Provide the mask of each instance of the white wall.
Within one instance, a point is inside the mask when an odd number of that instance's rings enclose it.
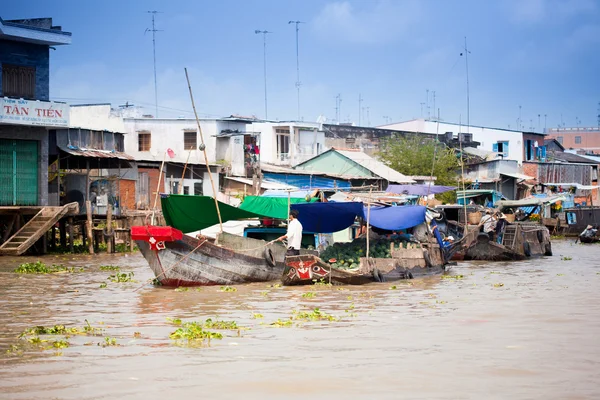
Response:
[[[316,152],[317,142],[322,153],[325,149],[325,136],[320,123],[300,122],[255,122],[248,125],[247,131],[260,132],[260,156],[261,162],[276,164],[294,165],[317,154]],[[277,157],[276,128],[288,128],[290,132],[290,159],[286,162],[281,162]]]
[[[438,133],[442,135],[446,132],[452,132],[456,135],[460,132],[473,133],[473,140],[482,143],[478,148],[493,152],[493,144],[502,141],[509,141],[508,159],[515,160],[521,165],[523,161],[523,132],[491,128],[473,126],[467,127],[463,125],[440,122],[438,127],[438,123],[433,121],[426,121],[421,119],[380,126],[378,128],[435,134]]]
[[[126,132],[125,139],[125,152],[137,160],[162,161],[167,148],[174,150],[175,156],[172,160],[167,156],[167,161],[186,163],[190,150],[184,150],[184,131],[197,131],[196,119],[155,119],[149,118],[131,119],[127,118],[123,120]],[[217,120],[200,120],[209,163],[216,163],[216,144]],[[151,132],[151,151],[138,151],[138,134],[141,130]],[[197,149],[191,151],[189,164],[205,164],[203,152]],[[200,145],[201,141],[197,132],[197,144]]]
[[[117,111],[111,110],[111,105],[107,104],[103,104],[99,105],[79,106],[70,106],[70,128],[76,128],[87,129],[99,131],[103,131],[105,130],[111,132],[126,133],[125,127],[122,119]]]

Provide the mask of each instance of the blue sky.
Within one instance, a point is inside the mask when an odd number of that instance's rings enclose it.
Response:
[[[269,118],[293,119],[297,116],[295,28],[288,20],[301,20],[300,31],[301,117],[314,122],[321,114],[331,121],[335,116],[336,94],[341,94],[341,121],[359,122],[359,92],[363,99],[361,117],[363,124],[380,125],[387,119],[400,121],[434,114],[433,90],[442,120],[467,122],[465,59],[460,56],[466,35],[469,49],[470,124],[516,128],[520,104],[523,126],[538,129],[538,113],[541,127],[547,114],[547,127],[555,127],[562,122],[569,126],[596,126],[600,95],[600,0],[512,0],[490,1],[395,0],[331,1],[320,0],[122,1],[37,1],[3,3],[0,14],[3,19],[52,16],[55,24],[73,33],[73,45],[60,47],[51,53],[51,97],[73,103],[108,102],[117,105],[128,102],[147,107],[147,112],[154,113],[154,96],[151,35],[143,32],[152,24],[148,10],[163,11],[157,15],[157,54],[159,117],[192,116],[183,67],[188,67],[199,113],[206,116],[253,115],[264,117],[263,55],[262,36],[254,33],[256,29],[272,31],[267,38]]]

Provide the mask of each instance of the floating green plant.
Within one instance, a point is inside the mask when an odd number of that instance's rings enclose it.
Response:
[[[110,275],[107,279],[111,281],[117,283],[119,283],[136,282],[132,279],[134,275],[133,271],[128,273],[117,273],[113,275]]]
[[[561,260],[566,261],[572,260],[572,257],[567,256],[563,256],[562,255]]]
[[[203,341],[207,339],[210,341],[210,339],[222,339],[223,335],[219,332],[215,332],[207,331],[203,329],[203,324],[199,322],[188,322],[183,324],[180,328],[171,333],[169,337],[174,340],[187,340],[188,342],[195,341]]]
[[[270,326],[277,327],[290,327],[294,324],[293,323],[292,319],[286,320],[277,319],[277,320],[270,324]]]
[[[253,319],[260,319],[264,318],[263,314],[257,313],[253,313],[252,316]]]
[[[328,282],[323,278],[322,278],[318,280],[313,280],[313,284],[316,286],[332,286],[332,284]]]
[[[499,288],[497,287],[502,287],[505,285],[502,283],[494,283],[493,286],[494,287]]]
[[[73,267],[69,267],[62,265],[54,265],[48,266],[40,261],[33,263],[24,263],[14,270],[15,273],[26,274],[47,274],[65,272],[73,273],[76,272],[80,272],[84,270],[82,267],[77,268]]]
[[[180,292],[185,292],[189,291],[189,287],[178,287],[173,291]]]
[[[337,321],[340,319],[319,309],[320,308],[316,308],[311,311],[299,311],[293,310],[293,319],[298,320],[303,320],[307,321],[311,320],[314,321],[318,320]]]
[[[316,293],[314,292],[305,292],[307,293],[303,293],[302,296],[304,298],[312,298],[316,297]]]
[[[107,287],[107,283],[103,282],[105,283],[101,283],[99,287],[100,288],[105,288]]]
[[[105,265],[98,267],[103,271],[120,271],[121,268],[119,266],[109,265]]]
[[[463,279],[464,277],[465,276],[461,274],[459,275],[441,275],[441,278],[444,279]]]
[[[113,346],[119,346],[116,339],[114,338],[109,337],[105,337],[103,342],[98,343],[98,346],[106,347]]]
[[[229,286],[222,286],[221,288],[220,286],[220,291],[225,292],[236,292],[237,290],[237,288]]]

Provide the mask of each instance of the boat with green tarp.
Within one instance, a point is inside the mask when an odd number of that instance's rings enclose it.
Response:
[[[233,220],[276,218],[283,219],[287,217],[288,209],[288,199],[249,196],[249,202],[239,208],[220,202],[216,203],[213,197],[169,194],[161,196],[161,206],[167,226],[135,226],[131,228],[132,236],[154,273],[158,282],[167,286],[227,285],[251,282],[260,282],[276,280],[280,278],[284,268],[285,247],[281,244],[220,232],[214,239],[201,235],[189,235],[218,224]],[[290,199],[292,204],[307,203],[307,199]]]

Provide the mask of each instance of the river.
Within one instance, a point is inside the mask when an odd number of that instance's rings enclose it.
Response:
[[[140,254],[86,256],[82,255],[42,256],[43,263],[83,267],[81,272],[40,275],[24,275],[11,272],[21,263],[37,261],[35,257],[1,258],[0,315],[0,399],[153,399],[166,398],[251,399],[600,399],[600,245],[577,245],[567,240],[553,243],[554,257],[507,263],[460,262],[446,276],[354,287],[321,286],[288,288],[268,283],[244,285],[231,289],[212,287],[179,291],[145,284],[153,276]],[[17,337],[25,330],[34,326],[85,327],[87,320],[92,327],[103,329],[99,336],[73,335],[66,339],[71,344],[66,348],[42,350]],[[219,320],[234,321],[244,330],[220,330],[224,337],[198,347],[168,337],[179,327],[167,318],[189,321]],[[113,271],[100,270],[100,265],[119,265],[123,272],[133,272],[135,282],[116,283],[106,279]],[[315,307],[335,320],[297,320],[300,311],[314,312]],[[271,326],[275,320],[288,321],[293,317],[292,326]],[[65,336],[39,336],[52,341]]]

